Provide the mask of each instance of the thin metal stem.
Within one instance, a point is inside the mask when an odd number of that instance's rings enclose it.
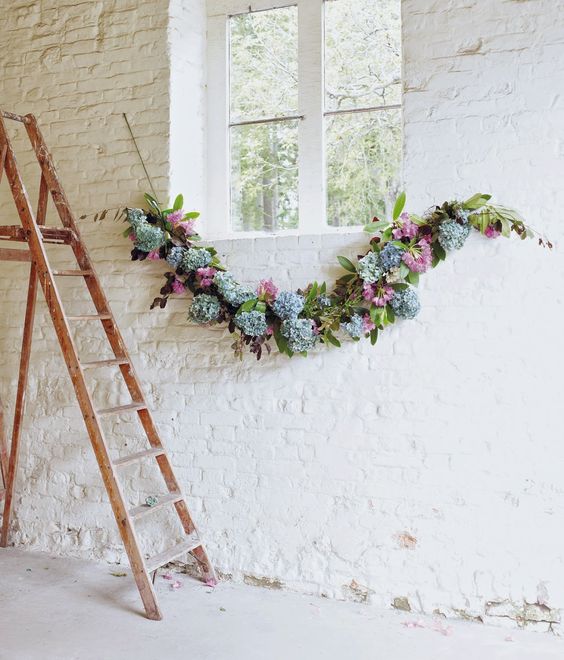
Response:
[[[355,114],[386,110],[401,109],[401,104],[394,104],[390,105],[385,105],[375,106],[364,108],[357,108],[328,111],[324,112],[324,116],[332,116],[344,114]]]
[[[306,117],[303,115],[292,115],[294,116],[278,117],[263,119],[249,120],[238,122],[233,122],[229,124],[229,128],[234,127],[252,125],[256,125],[270,123],[274,123],[295,120],[302,120]]]
[[[142,157],[135,137],[128,119],[126,113],[123,113],[123,116],[134,144],[140,161],[144,170],[145,174],[150,186],[152,192],[155,199],[160,206],[156,192],[144,161]]]

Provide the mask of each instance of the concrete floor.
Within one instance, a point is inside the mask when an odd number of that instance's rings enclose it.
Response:
[[[564,640],[548,634],[503,629],[459,621],[442,622],[398,612],[376,612],[370,607],[245,586],[227,584],[211,589],[183,575],[173,576],[183,582],[176,591],[161,575],[156,582],[165,619],[161,622],[148,621],[142,616],[138,594],[131,578],[114,576],[112,572],[123,572],[117,567],[9,549],[0,551],[0,660],[7,660],[299,660],[547,660],[564,658]]]

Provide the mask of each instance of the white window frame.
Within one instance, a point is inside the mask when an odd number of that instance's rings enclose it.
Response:
[[[359,231],[361,227],[331,227],[326,221],[325,117],[339,112],[325,112],[324,67],[324,0],[207,0],[207,72],[208,76],[207,147],[207,233],[213,236],[235,238],[252,236],[300,234],[320,234]],[[238,14],[282,8],[296,5],[298,9],[298,167],[299,221],[297,230],[247,232],[234,230],[231,224],[230,191],[230,119],[229,96],[229,18]]]

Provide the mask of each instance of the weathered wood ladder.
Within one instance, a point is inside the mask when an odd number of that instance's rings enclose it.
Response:
[[[0,464],[5,476],[4,504],[0,546],[7,547],[31,351],[32,334],[38,285],[42,288],[64,356],[113,511],[148,618],[158,620],[162,618],[151,579],[158,568],[189,553],[197,560],[206,579],[214,579],[214,571],[195,526],[148,407],[125,345],[79,232],[72,212],[55,170],[52,160],[33,114],[22,116],[0,111],[0,181],[4,170],[21,222],[21,226],[0,226],[0,239],[27,243],[29,250],[0,249],[0,259],[31,262],[13,430],[8,461],[0,439]],[[147,559],[142,554],[134,524],[136,520],[158,509],[173,505],[186,537],[169,550]],[[118,477],[118,468],[144,460],[155,460],[166,484],[167,493],[159,498],[155,506],[140,505],[128,509]],[[112,461],[100,420],[102,416],[119,414],[136,411],[148,440],[149,449]],[[20,174],[5,124],[4,119],[17,121],[24,125],[40,166],[41,174],[37,212],[34,213]],[[105,367],[118,367],[133,401],[126,405],[96,410],[85,379],[85,370]],[[80,361],[71,330],[71,322],[100,322],[114,356],[110,359],[88,362]],[[57,277],[76,277],[83,278],[97,313],[77,316],[66,315],[56,282]],[[52,270],[45,247],[49,243],[68,245],[73,250],[78,266],[78,270]],[[53,200],[63,228],[45,226],[49,196]]]

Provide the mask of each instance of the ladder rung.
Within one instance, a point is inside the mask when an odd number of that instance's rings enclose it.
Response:
[[[58,276],[82,276],[84,277],[93,275],[93,270],[53,270],[53,275]]]
[[[112,314],[94,314],[92,315],[76,315],[66,316],[67,320],[75,321],[84,320],[90,321],[91,320],[108,320],[112,319]]]
[[[115,460],[113,463],[114,466],[124,466],[144,459],[150,457],[156,457],[165,454],[165,449],[161,447],[153,447],[153,448],[135,453]]]
[[[194,534],[172,548],[150,558],[146,562],[147,571],[151,573],[170,562],[202,545],[202,542]]]
[[[114,366],[125,365],[129,364],[129,360],[122,358],[114,358],[116,359],[111,359],[96,361],[83,362],[82,365],[83,369],[95,368],[99,368],[109,366]]]
[[[98,410],[97,413],[100,415],[112,414],[130,411],[136,411],[146,409],[148,408],[144,402],[132,402],[132,403],[124,405],[103,409]]]
[[[129,510],[129,514],[133,519],[137,519],[147,514],[160,509],[172,503],[175,503],[183,500],[183,495],[179,492],[174,492],[158,497],[158,503],[151,507],[145,504],[134,507]]]

